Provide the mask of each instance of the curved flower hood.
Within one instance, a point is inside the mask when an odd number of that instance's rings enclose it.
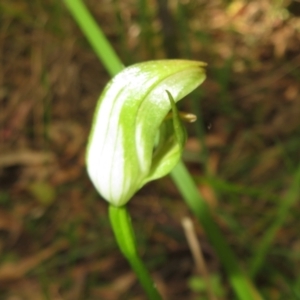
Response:
[[[107,201],[116,206],[121,206],[127,203],[134,193],[150,180],[157,179],[169,173],[179,160],[182,151],[184,131],[179,119],[174,102],[177,102],[201,84],[206,79],[203,67],[207,64],[201,62],[182,60],[159,60],[140,63],[128,67],[115,76],[106,86],[98,101],[88,145],[86,158],[88,174],[97,190]],[[171,109],[173,114],[173,118],[165,118]]]

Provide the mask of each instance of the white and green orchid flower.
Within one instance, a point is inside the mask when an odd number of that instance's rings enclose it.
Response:
[[[185,132],[174,104],[188,94],[202,83],[205,77],[204,67],[206,63],[184,60],[160,60],[140,63],[128,67],[118,74],[108,83],[99,99],[89,140],[86,158],[88,173],[98,192],[110,203],[115,206],[121,206],[127,203],[134,193],[149,181],[162,177],[169,173],[179,160],[185,140]],[[172,117],[165,117],[172,109]]]

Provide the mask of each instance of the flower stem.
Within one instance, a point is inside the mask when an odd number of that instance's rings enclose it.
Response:
[[[109,215],[111,224],[119,247],[125,257],[128,261],[132,268],[135,272],[148,297],[149,300],[158,300],[162,299],[160,295],[157,290],[155,285],[151,278],[147,269],[138,255],[136,245],[134,233],[132,226],[130,217],[127,210],[126,206],[118,207],[112,206],[114,205],[109,205]]]

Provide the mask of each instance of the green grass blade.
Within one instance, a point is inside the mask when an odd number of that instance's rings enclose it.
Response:
[[[209,207],[199,193],[197,187],[183,163],[179,163],[174,169],[171,174],[173,179],[180,191],[190,209],[196,216],[202,225],[216,252],[227,273],[231,285],[239,299],[244,300],[251,300],[262,299],[261,297],[251,284],[246,276],[240,268],[238,262],[219,229],[215,222],[213,220]]]
[[[259,247],[256,249],[255,254],[250,264],[250,273],[252,277],[256,276],[261,268],[265,260],[266,255],[272,244],[278,231],[282,226],[288,215],[293,204],[299,199],[300,187],[300,165],[299,165],[294,177],[293,183],[292,183],[290,188],[287,193],[286,197],[280,201],[277,215],[275,219],[271,225],[267,230],[259,244]]]
[[[123,69],[124,67],[122,63],[100,28],[81,0],[64,0],[64,1],[70,12],[92,46],[94,50],[98,57],[105,67],[111,76],[115,75]]]
[[[129,50],[128,41],[128,37],[127,32],[124,28],[124,17],[122,14],[123,9],[122,4],[122,0],[113,0],[112,3],[114,9],[113,9],[115,14],[117,27],[116,29],[118,38],[119,40],[120,49],[122,49],[122,54],[123,60],[125,63],[125,65],[130,65],[134,63],[135,62],[133,53],[130,48]]]
[[[207,167],[208,157],[208,153],[207,146],[205,142],[205,131],[202,112],[200,108],[201,106],[201,100],[203,97],[203,89],[194,92],[190,95],[191,101],[191,106],[193,113],[197,116],[197,120],[194,122],[195,132],[197,136],[201,146],[202,151],[199,155],[200,161],[204,166],[206,174],[208,172]],[[187,11],[188,4],[184,4],[179,0],[177,4],[176,16],[176,20],[179,36],[179,40],[182,41],[182,47],[181,52],[182,56],[188,59],[192,59],[192,47],[191,43],[190,34],[189,21],[188,23],[189,17]]]
[[[152,42],[153,40],[154,35],[152,27],[152,22],[153,18],[152,13],[152,6],[149,6],[147,0],[138,0],[137,3],[137,7],[139,11],[139,22],[141,30],[141,35],[140,40],[143,42],[139,44],[143,46],[138,49],[142,52],[144,52],[154,60],[156,56],[156,52]]]

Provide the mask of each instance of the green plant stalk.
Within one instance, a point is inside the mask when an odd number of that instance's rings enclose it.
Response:
[[[299,186],[300,178],[300,164],[295,173],[293,181],[287,193],[286,197],[279,202],[279,206],[276,217],[271,225],[267,230],[260,242],[258,247],[255,252],[255,256],[252,259],[250,266],[250,274],[253,278],[257,275],[263,265],[266,256],[269,249],[273,242],[277,232],[282,227],[285,220],[287,216],[290,211],[293,204],[297,201],[299,197],[300,185]]]
[[[138,255],[136,245],[134,233],[132,226],[130,217],[127,210],[125,206],[121,207],[116,207],[112,205],[109,205],[109,215],[111,224],[119,247],[123,254],[126,258],[135,272],[148,297],[149,300],[158,300],[162,299],[157,290],[146,268],[141,260]]]
[[[234,255],[216,224],[213,220],[210,210],[204,199],[199,193],[198,189],[186,168],[181,161],[173,170],[171,173],[171,177],[180,191],[190,209],[198,219],[202,225],[227,273],[230,282],[238,298],[244,300],[248,300],[261,299],[261,297],[241,270],[237,261]]]
[[[207,235],[210,239],[229,277],[232,287],[240,300],[247,300],[262,299],[259,294],[246,277],[239,267],[238,262],[213,219],[209,210],[205,202],[198,192],[197,187],[183,163],[180,162],[171,174],[174,181],[178,187],[184,199],[189,207],[197,217],[202,224]],[[109,43],[102,32],[94,21],[90,21],[85,24],[85,19],[92,19],[92,17],[85,8],[81,0],[64,0],[78,24],[82,29],[84,33],[88,32],[88,38],[100,60],[104,65],[111,76],[115,75],[123,69],[123,66],[112,47],[108,47]],[[81,14],[82,10],[85,13]]]

